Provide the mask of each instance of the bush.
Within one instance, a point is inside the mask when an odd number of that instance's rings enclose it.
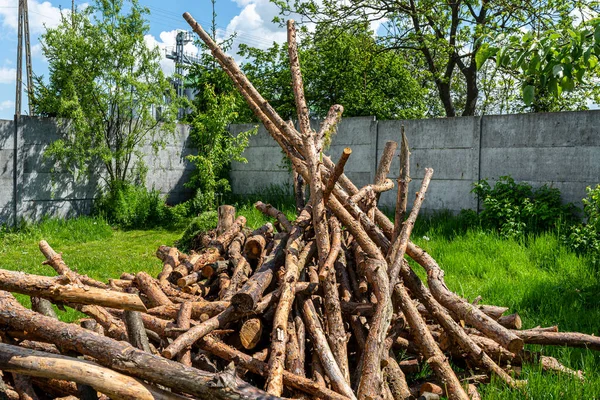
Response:
[[[475,183],[472,192],[476,194],[483,205],[483,210],[480,214],[480,219],[482,226],[499,231],[504,237],[520,237],[525,234],[536,233],[558,228],[561,223],[574,220],[574,208],[572,204],[562,205],[559,190],[545,185],[535,189],[530,185],[523,182],[517,183],[509,176],[502,176],[492,188],[486,179]]]
[[[180,225],[189,213],[189,204],[185,203],[172,207],[166,205],[165,200],[158,190],[147,190],[145,187],[124,182],[119,183],[115,184],[95,201],[93,213],[102,217],[111,223],[125,229],[156,227],[174,227]]]
[[[600,265],[600,184],[594,188],[586,187],[587,197],[583,200],[584,208],[585,222],[574,225],[569,228],[568,234],[562,238],[570,248],[581,254],[588,254],[595,265]]]

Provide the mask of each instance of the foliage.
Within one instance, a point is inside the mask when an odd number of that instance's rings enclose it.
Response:
[[[166,204],[164,198],[158,190],[148,190],[143,186],[123,182],[118,185],[113,185],[110,189],[95,200],[94,209],[95,214],[124,229],[134,229],[153,227],[173,227],[180,226],[189,212],[189,204],[184,203],[171,207]]]
[[[57,28],[48,28],[41,38],[42,51],[49,64],[49,81],[45,83],[43,77],[36,77],[34,104],[36,113],[43,116],[58,117],[66,129],[60,138],[48,148],[47,153],[62,167],[79,177],[98,172],[95,168],[100,165],[104,166],[102,176],[110,186],[122,182],[143,181],[143,166],[139,151],[141,146],[151,145],[156,148],[163,142],[157,131],[163,134],[174,129],[175,102],[168,104],[166,98],[174,98],[173,92],[159,65],[160,57],[158,49],[148,49],[143,36],[149,31],[144,16],[149,12],[135,0],[128,2],[127,7],[123,0],[95,0],[90,6],[74,13],[68,19],[64,13]]]
[[[488,59],[495,58],[496,66],[515,72],[522,84],[522,100],[535,111],[552,111],[552,104],[560,104],[565,92],[572,93],[577,89],[588,93],[587,101],[591,95],[598,97],[593,80],[597,79],[599,70],[598,62],[600,55],[600,17],[583,22],[576,26],[568,24],[561,29],[537,32],[530,30],[524,34],[515,34],[505,38],[495,38],[496,45],[483,43],[477,58],[478,68]]]
[[[414,74],[428,79],[428,86],[436,91],[446,116],[451,117],[458,115],[476,115],[480,93],[480,83],[477,68],[484,44],[493,45],[501,35],[520,34],[522,29],[531,29],[539,31],[552,31],[567,21],[576,19],[576,11],[596,7],[596,2],[587,0],[527,2],[512,0],[498,2],[482,1],[401,0],[393,2],[377,0],[359,0],[341,3],[335,0],[273,0],[280,8],[283,15],[301,14],[303,22],[324,23],[336,26],[348,26],[368,22],[380,25],[379,38],[387,49],[402,51],[415,67]]]
[[[344,116],[375,116],[379,119],[409,119],[422,118],[425,113],[425,105],[422,99],[424,92],[420,85],[411,75],[407,63],[401,55],[396,52],[384,52],[382,46],[377,44],[367,24],[356,25],[349,29],[322,24],[317,26],[314,33],[303,32],[299,45],[299,54],[307,102],[312,116],[321,118],[325,116],[332,104],[340,104],[344,106]],[[262,50],[242,45],[240,49],[240,55],[249,59],[242,67],[244,71],[259,91],[285,119],[297,118],[292,88],[286,44],[280,45],[275,43],[270,49]]]
[[[190,140],[194,147],[198,149],[198,154],[186,156],[196,167],[186,186],[196,190],[196,194],[192,202],[194,212],[214,209],[217,205],[216,193],[227,193],[231,190],[228,178],[229,166],[232,161],[244,162],[248,161],[241,155],[248,145],[249,137],[257,132],[257,128],[241,133],[234,137],[228,130],[228,125],[237,118],[237,106],[234,96],[228,93],[215,94],[215,89],[207,83],[195,102],[203,105],[203,111],[197,111],[193,113],[190,122]]]
[[[569,230],[564,240],[568,246],[578,253],[587,254],[591,257],[595,265],[600,265],[600,184],[594,188],[590,187],[586,187],[587,196],[583,201],[584,205],[585,223],[576,224],[569,228]]]
[[[529,184],[523,182],[517,183],[509,176],[501,176],[492,188],[487,180],[481,180],[475,183],[472,191],[483,204],[483,211],[479,214],[482,226],[497,230],[505,237],[521,237],[525,234],[542,232],[557,228],[561,222],[573,220],[573,205],[562,205],[559,190],[545,185],[535,189]]]

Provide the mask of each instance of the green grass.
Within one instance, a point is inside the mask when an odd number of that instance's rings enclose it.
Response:
[[[431,218],[418,220],[412,239],[433,255],[445,272],[445,279],[450,289],[469,299],[482,296],[482,303],[506,306],[521,315],[524,327],[558,325],[561,331],[578,331],[596,335],[600,334],[600,277],[585,258],[579,257],[562,246],[555,232],[525,238],[520,241],[505,239],[493,233],[486,232],[476,225],[468,214],[458,217],[442,214]],[[46,239],[55,250],[61,252],[66,263],[80,272],[104,281],[118,276],[123,272],[135,272],[143,270],[155,276],[162,266],[153,254],[160,244],[172,245],[181,235],[180,231],[157,230],[114,230],[103,220],[91,218],[78,218],[66,221],[48,220],[37,225],[25,227],[18,232],[0,232],[0,253],[3,268],[53,276],[55,272],[49,267],[41,265],[43,258],[37,247],[38,240]],[[525,390],[514,391],[497,382],[479,387],[483,399],[600,399],[600,354],[589,350],[545,347],[543,353],[556,357],[567,367],[584,370],[587,382],[583,383],[568,376],[540,371],[537,366],[524,366],[521,378],[529,381]],[[239,213],[247,217],[249,227],[256,228],[268,220],[252,207],[253,199],[241,199],[235,204]],[[288,200],[268,199],[290,217],[295,213]],[[63,320],[71,321],[81,316],[73,310],[58,313]],[[19,296],[21,302],[28,304],[27,296]],[[415,265],[415,270],[423,277],[422,269]]]
[[[462,296],[471,300],[480,295],[483,303],[510,307],[509,312],[518,312],[522,319],[524,327],[559,325],[559,331],[576,331],[596,335],[600,334],[600,278],[588,260],[574,254],[561,245],[557,233],[546,233],[525,238],[520,241],[505,239],[494,233],[486,232],[477,227],[469,228],[459,223],[460,219],[442,215],[417,223],[413,237],[416,243],[431,253],[445,271],[445,280],[450,289]],[[524,366],[521,379],[527,379],[529,383],[524,391],[514,391],[497,382],[480,387],[480,391],[484,399],[600,399],[600,354],[589,350],[554,347],[527,346],[532,349],[542,350],[544,354],[556,357],[565,365],[573,369],[582,369],[586,377],[585,383],[564,375],[541,372],[537,366]],[[421,267],[415,266],[415,270],[424,278]]]
[[[181,234],[177,231],[159,230],[115,230],[102,219],[86,217],[66,220],[50,219],[35,225],[25,226],[17,232],[4,232],[0,234],[0,258],[2,262],[1,268],[48,276],[56,275],[55,271],[49,266],[41,264],[45,259],[38,247],[39,240],[45,239],[54,250],[62,253],[64,261],[74,270],[105,282],[110,278],[117,278],[124,272],[135,273],[143,270],[154,276],[160,272],[161,264],[154,254],[160,244],[172,245]],[[83,315],[67,307],[65,312],[59,312],[61,320],[71,322]],[[18,300],[26,306],[30,305],[29,296],[17,295]]]

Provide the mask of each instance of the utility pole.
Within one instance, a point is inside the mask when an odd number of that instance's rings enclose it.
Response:
[[[33,90],[32,69],[30,43],[30,37],[28,13],[28,5],[27,0],[19,0],[18,21],[18,36],[17,59],[16,95],[15,100],[15,115],[20,117],[21,113],[22,87],[23,86],[22,71],[23,45],[23,38],[25,41],[26,64],[27,78],[27,87],[29,111],[29,115],[33,115],[33,109],[32,98]]]

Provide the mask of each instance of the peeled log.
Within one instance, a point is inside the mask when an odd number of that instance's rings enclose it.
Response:
[[[139,296],[130,294],[91,287],[81,284],[73,284],[64,277],[57,277],[53,278],[6,270],[0,270],[0,290],[12,292],[49,299],[56,301],[84,304],[91,304],[120,309],[125,309],[137,311],[147,311]]]

